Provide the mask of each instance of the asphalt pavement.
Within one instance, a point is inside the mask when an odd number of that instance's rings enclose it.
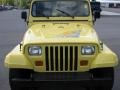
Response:
[[[10,90],[9,86],[8,77],[8,69],[4,67],[4,59],[6,54],[10,51],[18,44],[19,44],[23,37],[24,33],[26,30],[25,23],[20,17],[21,11],[19,10],[13,10],[11,11],[6,11],[0,12],[0,90]],[[105,16],[106,17],[101,17],[101,19],[98,19],[95,23],[95,28],[101,40],[106,44],[119,56],[120,56],[120,17],[112,16],[109,17]],[[115,70],[115,81],[113,90],[120,90],[120,66],[117,66]]]
[[[20,14],[21,11],[14,10],[12,11],[4,11],[0,12],[0,90],[11,90],[9,89],[8,74],[8,68],[7,70],[4,66],[4,59],[6,54],[10,52],[8,51],[11,51],[14,47],[15,46],[21,42],[19,41],[21,41],[25,31],[26,31],[25,27],[25,23],[23,21],[22,19],[21,21]]]
[[[102,8],[103,11],[107,11],[111,12],[120,13],[120,8]]]

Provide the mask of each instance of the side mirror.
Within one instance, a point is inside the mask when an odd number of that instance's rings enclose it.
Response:
[[[21,14],[21,18],[25,20],[26,23],[27,17],[27,12],[23,11]]]

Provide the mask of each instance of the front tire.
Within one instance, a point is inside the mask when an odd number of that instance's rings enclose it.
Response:
[[[89,88],[86,90],[112,90],[114,81],[114,68],[102,68],[100,69],[95,69],[90,71],[91,75],[92,73],[92,78],[102,78],[100,79],[105,78],[111,78],[111,80],[109,86],[110,87],[99,87]]]
[[[35,90],[27,87],[23,87],[15,86],[12,81],[14,79],[29,79],[31,75],[31,71],[30,70],[18,69],[9,69],[9,81],[11,90]]]

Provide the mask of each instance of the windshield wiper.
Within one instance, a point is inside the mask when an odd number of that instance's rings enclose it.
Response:
[[[58,11],[64,13],[62,14],[67,14],[65,15],[72,17],[73,18],[75,17],[66,12],[62,10],[56,9]]]

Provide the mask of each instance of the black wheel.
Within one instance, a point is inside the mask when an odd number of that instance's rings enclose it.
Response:
[[[15,86],[12,81],[14,79],[20,79],[24,78],[29,79],[30,78],[31,72],[30,70],[16,69],[10,69],[9,72],[9,81],[11,90],[35,90],[33,88],[23,87]]]
[[[100,69],[95,69],[90,71],[90,73],[91,73],[93,78],[103,78],[107,77],[111,78],[111,80],[109,84],[109,87],[97,87],[91,88],[87,88],[87,90],[112,90],[114,81],[114,68],[102,68]]]

